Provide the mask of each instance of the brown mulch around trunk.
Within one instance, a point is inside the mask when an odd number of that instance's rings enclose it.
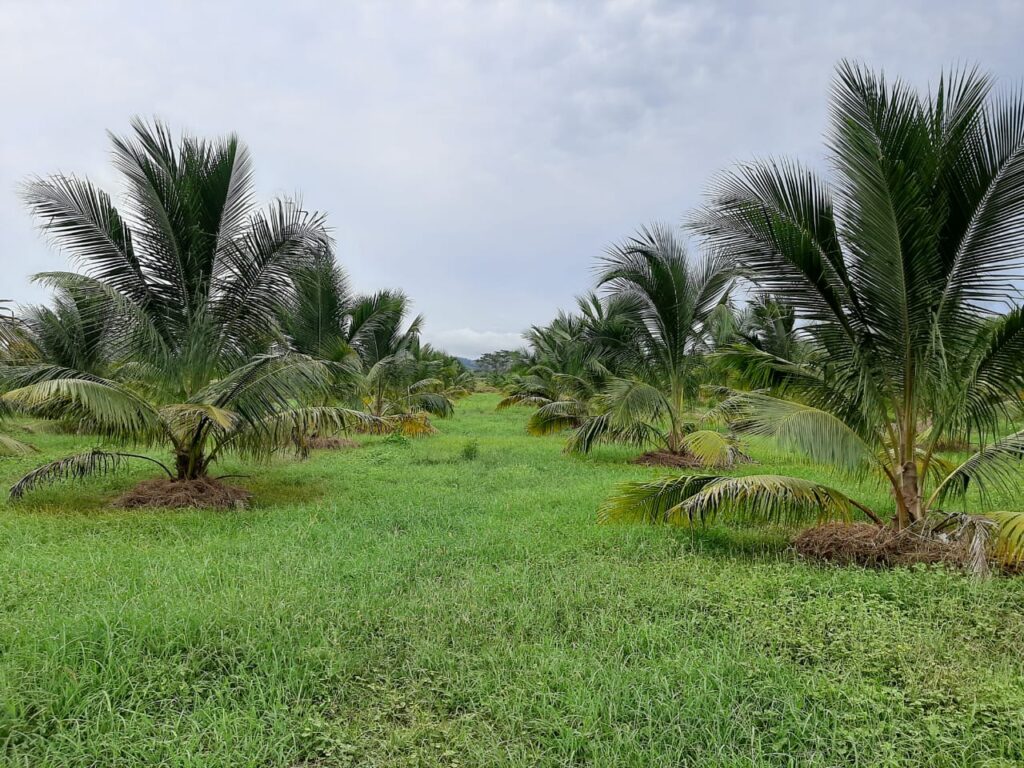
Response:
[[[360,447],[360,443],[350,439],[333,436],[311,437],[308,442],[308,448],[316,450],[335,450],[356,448]]]
[[[202,478],[194,480],[173,480],[166,477],[141,482],[113,502],[113,506],[121,508],[187,508],[224,509],[241,508],[247,506],[253,494],[244,489],[230,485],[212,478]]]
[[[688,469],[706,469],[713,468],[703,465],[695,456],[688,454],[678,454],[667,451],[651,451],[629,460],[632,464],[655,467],[661,466]],[[753,463],[753,459],[736,450],[730,466]]]
[[[804,558],[844,565],[857,565],[874,568],[879,568],[920,564],[945,564],[960,568],[964,567],[969,560],[967,548],[963,544],[924,537],[913,531],[898,531],[890,527],[864,523],[830,523],[803,530],[793,541],[794,550]]]
[[[701,468],[701,464],[695,457],[685,454],[678,454],[667,451],[650,451],[639,456],[631,460],[630,463],[638,465],[649,466],[661,466],[692,469]]]

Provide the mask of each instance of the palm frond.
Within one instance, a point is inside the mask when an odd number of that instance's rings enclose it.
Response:
[[[73,372],[67,377],[47,378],[10,391],[3,395],[4,401],[30,414],[44,418],[66,419],[79,423],[93,433],[121,441],[147,444],[164,437],[164,426],[159,414],[150,403],[117,383],[97,378],[73,378]]]
[[[168,468],[159,461],[146,456],[93,449],[92,450],[73,455],[47,463],[31,471],[15,483],[10,490],[10,498],[15,501],[20,499],[28,492],[42,485],[68,480],[79,480],[96,475],[104,475],[120,470],[129,459],[142,459],[156,464],[162,468],[168,476],[172,476]]]
[[[705,468],[721,468],[733,466],[738,460],[746,458],[739,449],[734,440],[727,435],[716,431],[704,429],[692,432],[686,435],[681,442],[682,449],[690,454]]]
[[[815,461],[830,464],[852,472],[861,472],[876,462],[879,442],[876,435],[865,439],[835,414],[803,403],[754,392],[736,394],[730,401],[730,422],[737,431],[749,434],[774,438],[785,447],[798,450]]]
[[[309,406],[295,408],[273,413],[253,422],[247,422],[226,435],[219,441],[214,454],[229,452],[255,459],[265,459],[277,450],[294,445],[297,439],[314,435],[327,435],[347,432],[351,430],[361,432],[381,432],[387,429],[386,421],[357,410],[334,406]]]
[[[626,484],[599,510],[599,519],[604,522],[617,521],[658,522],[688,525],[698,522],[706,523],[719,518],[742,523],[791,525],[830,520],[849,520],[857,510],[868,510],[836,489],[804,479],[773,475],[754,475],[739,477],[707,475],[689,475],[647,483]]]
[[[0,457],[9,457],[22,456],[33,453],[38,451],[38,449],[27,443],[18,440],[6,434],[0,433]]]
[[[1024,431],[1019,431],[992,442],[974,453],[949,472],[933,492],[929,504],[953,498],[962,498],[971,487],[983,495],[995,490],[1000,490],[1012,493],[1019,485],[1021,463],[1024,458]]]
[[[985,513],[983,517],[994,521],[998,527],[995,536],[994,555],[1000,560],[1009,565],[1018,565],[1024,561],[1024,512],[997,511]]]
[[[572,400],[560,400],[544,404],[530,417],[527,426],[527,430],[531,435],[540,436],[555,434],[564,430],[577,428],[587,419],[588,415],[585,404]]]

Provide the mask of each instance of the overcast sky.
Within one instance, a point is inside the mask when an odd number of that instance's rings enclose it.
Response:
[[[46,296],[27,279],[31,273],[70,265],[41,238],[17,197],[17,184],[29,175],[73,171],[115,190],[106,131],[125,132],[132,115],[159,116],[177,129],[209,134],[237,131],[253,152],[261,198],[300,192],[307,207],[328,211],[340,260],[359,290],[402,287],[427,317],[426,339],[455,353],[472,356],[497,348],[520,346],[519,331],[546,320],[591,284],[593,262],[606,245],[655,219],[675,224],[699,201],[711,175],[739,160],[783,153],[822,165],[827,90],[837,60],[853,56],[924,86],[953,62],[979,63],[1009,88],[1022,81],[1024,1],[682,2],[365,2],[139,2],[0,0],[0,269],[0,298],[39,302]]]

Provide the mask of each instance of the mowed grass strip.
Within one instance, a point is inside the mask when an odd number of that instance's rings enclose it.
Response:
[[[563,455],[559,438],[530,438],[523,430],[528,411],[493,412],[498,396],[481,394],[462,402],[439,436],[397,444],[366,437],[362,449],[317,453],[306,463],[285,458],[265,467],[227,464],[222,473],[249,472],[257,507],[227,513],[110,511],[103,504],[151,470],[47,490],[0,510],[0,764],[16,766],[166,765],[171,766],[544,766],[1019,765],[1024,758],[1024,580],[999,578],[982,583],[938,570],[865,571],[803,565],[787,553],[785,532],[596,526],[595,509],[618,482],[665,473],[628,464],[629,450],[606,447],[583,459]],[[822,469],[759,445],[752,450],[761,465],[742,469],[828,477]],[[50,456],[88,443],[80,438],[38,432],[28,437]],[[11,481],[39,456],[0,463],[0,480]],[[883,491],[831,480],[884,509]]]

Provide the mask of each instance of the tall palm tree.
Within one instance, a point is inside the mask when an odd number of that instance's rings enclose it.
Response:
[[[1019,93],[992,98],[990,79],[974,70],[950,72],[927,96],[851,63],[842,63],[834,81],[829,149],[835,176],[828,180],[792,161],[749,163],[719,178],[707,207],[695,217],[694,228],[746,269],[756,289],[773,294],[794,310],[812,349],[810,361],[796,361],[759,355],[757,361],[784,378],[786,398],[751,393],[737,398],[739,424],[749,431],[775,436],[818,459],[858,473],[870,472],[892,491],[894,526],[931,528],[935,512],[970,489],[982,494],[1017,485],[1024,433],[1004,434],[1007,422],[1019,414],[1024,377],[1024,313],[1016,302],[1024,265],[1024,99]],[[793,478],[699,476],[630,488],[606,507],[604,515],[688,520],[718,513],[801,520],[848,516],[858,509],[878,520],[883,515],[831,488]],[[1020,512],[989,513],[1001,530],[1000,546],[1017,558],[1024,553],[1024,516]],[[971,443],[974,452],[962,461],[943,458],[937,447],[950,435]]]
[[[106,331],[109,361],[102,372],[78,370],[74,356],[10,366],[4,373],[7,404],[42,416],[72,419],[83,428],[119,446],[167,445],[173,451],[173,470],[150,456],[174,479],[199,479],[225,451],[259,458],[292,441],[295,432],[322,423],[340,426],[365,417],[349,410],[311,405],[329,385],[329,372],[322,362],[287,350],[276,319],[295,298],[295,273],[330,246],[321,217],[283,199],[262,210],[255,209],[250,154],[234,135],[214,142],[186,136],[176,143],[165,126],[135,120],[129,137],[112,136],[114,164],[122,176],[124,194],[121,206],[87,180],[61,175],[34,179],[25,185],[24,198],[46,232],[83,266],[83,273],[51,273],[43,278],[62,292],[83,299],[74,306],[84,328],[107,318]],[[27,475],[11,490],[15,498],[41,482],[109,470],[137,454],[97,449],[48,464]]]
[[[728,298],[735,276],[729,262],[715,253],[699,260],[689,258],[680,240],[664,225],[641,229],[637,234],[611,249],[602,261],[597,285],[632,319],[614,348],[615,374],[594,398],[592,412],[576,428],[568,444],[568,450],[586,452],[599,441],[624,442],[641,445],[655,444],[674,454],[692,453],[700,446],[703,453],[714,444],[716,455],[724,456],[729,450],[725,437],[715,437],[707,430],[697,430],[699,420],[692,414],[705,375],[714,317]],[[572,423],[553,408],[538,413],[538,421],[553,431]]]

